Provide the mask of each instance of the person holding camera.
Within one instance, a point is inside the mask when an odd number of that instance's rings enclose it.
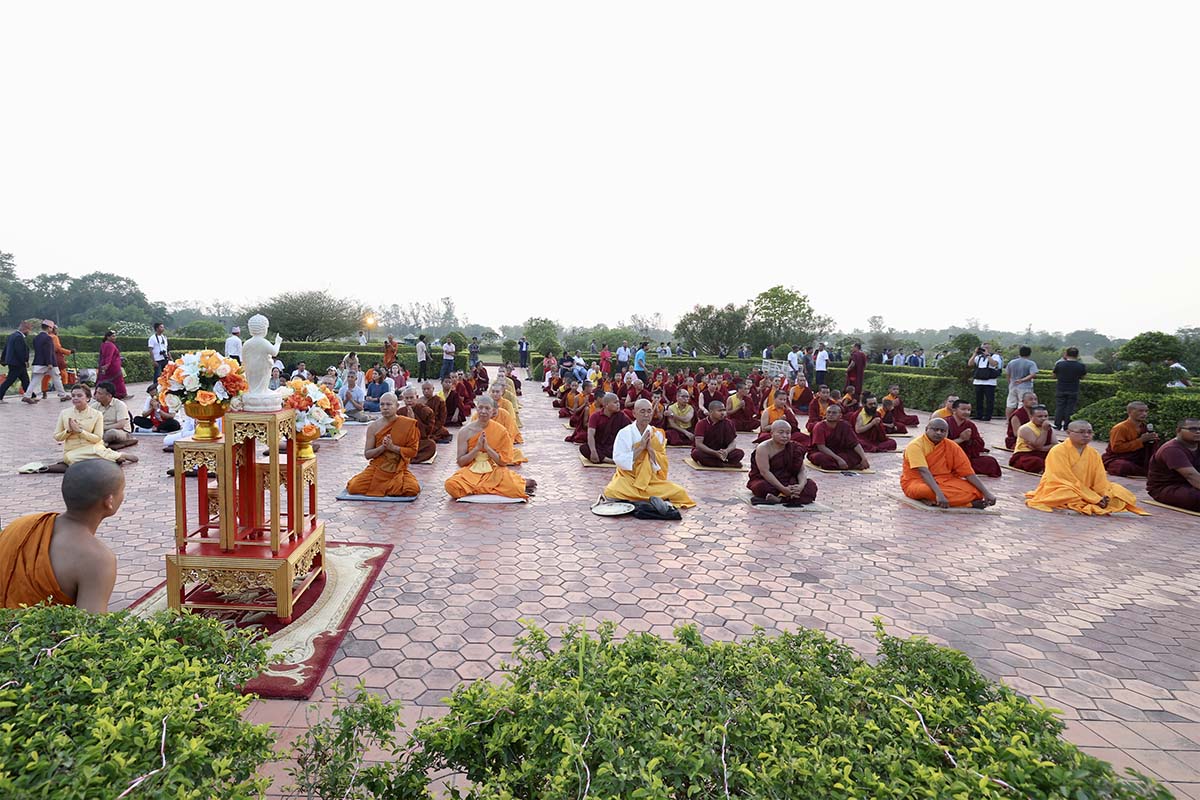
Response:
[[[994,411],[997,380],[1001,372],[1001,362],[999,357],[992,352],[990,345],[984,344],[977,348],[972,360],[972,364],[974,368],[973,379],[976,394],[975,403],[975,421],[991,421]]]

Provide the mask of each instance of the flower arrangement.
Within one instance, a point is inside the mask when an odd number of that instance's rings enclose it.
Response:
[[[337,396],[328,386],[299,379],[292,379],[280,388],[283,407],[296,410],[295,422],[296,430],[310,437],[322,436],[341,428],[345,418],[342,406]]]
[[[226,358],[212,350],[204,350],[197,353],[188,353],[165,366],[158,380],[159,400],[170,412],[175,413],[184,403],[198,403],[205,406],[219,405],[227,408],[233,399],[238,397],[249,388],[242,366],[235,360]]]

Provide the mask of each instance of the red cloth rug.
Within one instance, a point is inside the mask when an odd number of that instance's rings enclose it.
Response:
[[[284,655],[283,661],[267,668],[261,675],[245,684],[243,692],[276,699],[308,699],[314,691],[393,549],[391,544],[331,543],[326,546],[324,573],[317,578],[296,604],[292,623],[283,626],[270,611],[219,610],[209,609],[193,611],[219,620],[228,627],[256,629],[271,642],[271,653]],[[134,614],[145,616],[167,608],[166,588],[164,582],[133,603],[129,608]],[[226,597],[239,602],[269,602],[274,596],[270,590],[256,589]],[[198,601],[208,594],[201,592],[188,598]]]

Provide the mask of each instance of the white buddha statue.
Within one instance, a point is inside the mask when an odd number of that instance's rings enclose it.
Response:
[[[260,314],[256,314],[248,320],[248,327],[252,336],[243,344],[242,353],[243,367],[249,388],[243,399],[243,408],[247,411],[276,411],[282,407],[282,399],[277,391],[272,391],[269,387],[274,358],[278,355],[283,339],[278,333],[273,344],[265,338],[269,328],[269,319]]]

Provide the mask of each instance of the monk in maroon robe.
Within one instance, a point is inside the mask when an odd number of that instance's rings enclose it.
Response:
[[[461,395],[457,390],[455,382],[452,378],[448,377],[442,380],[443,391],[445,406],[445,426],[450,427],[458,427],[464,424],[470,417],[470,409],[463,407]]]
[[[907,433],[908,429],[906,425],[897,422],[893,404],[891,400],[885,398],[881,401],[880,410],[880,416],[883,421],[883,425],[885,433],[890,434],[902,434]]]
[[[807,432],[801,428],[794,413],[788,405],[786,393],[782,390],[775,393],[775,401],[771,407],[765,409],[760,416],[760,432],[754,441],[758,444],[767,440],[771,437],[771,430],[774,423],[778,421],[786,421],[792,430],[791,439],[806,449],[811,446],[811,438]]]
[[[869,463],[853,427],[842,419],[841,407],[832,403],[826,412],[825,419],[814,426],[812,437],[812,445],[807,454],[809,461],[819,468],[832,471],[864,470],[869,468]]]
[[[904,426],[914,426],[919,424],[919,419],[914,415],[908,414],[906,411],[900,395],[900,386],[896,384],[889,385],[889,392],[883,399],[892,401],[895,423]]]
[[[807,413],[812,402],[815,396],[808,384],[807,379],[803,374],[799,374],[789,391],[789,402],[793,410],[798,413]]]
[[[1010,450],[1015,449],[1018,429],[1031,420],[1031,409],[1039,404],[1036,393],[1028,391],[1022,394],[1021,404],[1008,419],[1006,428],[1005,447]]]
[[[594,463],[612,463],[614,443],[618,433],[624,427],[633,423],[621,410],[619,397],[611,392],[603,397],[603,407],[591,415],[588,422],[588,441],[580,446],[580,453]]]
[[[588,393],[586,403],[578,409],[569,421],[572,427],[572,432],[565,437],[565,441],[577,444],[587,444],[588,423],[592,414],[601,409],[605,392],[598,388]]]
[[[806,424],[807,430],[811,433],[817,424],[822,421],[827,413],[829,408],[839,404],[831,398],[829,386],[821,385],[818,390],[818,394],[809,405],[809,409],[808,420]],[[841,409],[839,405],[839,413]]]
[[[968,457],[976,474],[995,478],[1001,477],[1001,467],[995,458],[988,455],[984,440],[971,418],[972,406],[967,400],[954,401],[952,415],[946,420],[949,426],[947,439],[955,441]]]
[[[814,502],[817,495],[817,484],[806,476],[804,468],[805,450],[791,439],[791,432],[780,420],[774,424],[771,438],[757,446],[752,456],[750,472],[747,485],[753,495],[752,504],[783,504],[789,506],[801,506]]]
[[[852,417],[855,432],[862,447],[865,452],[890,452],[895,450],[897,446],[896,440],[887,436],[883,426],[883,420],[879,413],[876,398],[871,393],[864,393],[862,397],[863,407]]]
[[[862,392],[864,388],[865,369],[868,361],[867,356],[863,351],[861,343],[853,343],[846,372],[846,384],[853,387],[854,396],[858,397]]]
[[[755,430],[759,425],[759,412],[758,405],[751,396],[749,387],[743,382],[739,382],[733,395],[729,398],[727,420],[728,418],[739,432],[747,432]]]
[[[1049,420],[1048,410],[1042,405],[1036,405],[1030,411],[1030,421],[1019,428],[1014,450],[1008,464],[1012,467],[1036,474],[1044,473],[1047,454],[1056,444],[1053,427]]]
[[[737,436],[737,431],[733,423],[728,420],[725,404],[718,400],[713,400],[708,407],[708,414],[695,425],[694,439],[691,457],[699,464],[711,467],[740,467],[745,454],[742,450],[734,447]]]

